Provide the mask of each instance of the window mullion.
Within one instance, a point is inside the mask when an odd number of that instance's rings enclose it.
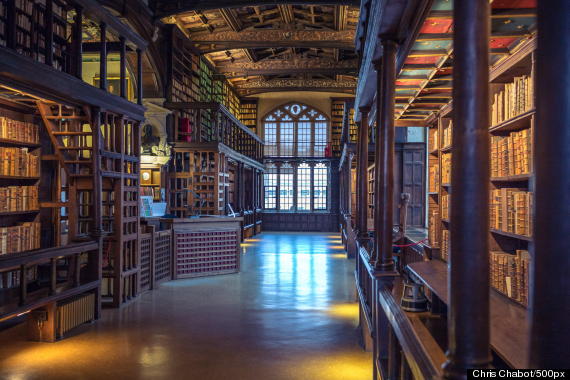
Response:
[[[293,168],[293,209],[296,213],[298,210],[298,204],[297,206],[298,200],[298,196],[297,192],[298,186],[297,180],[298,182],[298,163],[296,162],[292,164]]]
[[[312,213],[314,210],[314,163],[311,163],[310,166],[310,209]]]

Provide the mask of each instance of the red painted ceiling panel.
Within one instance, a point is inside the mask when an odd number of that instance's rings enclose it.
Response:
[[[406,86],[419,85],[417,86],[421,85],[424,80],[418,79],[410,79],[400,78],[400,79],[396,81],[396,85]]]
[[[492,4],[492,8],[497,9],[511,9],[532,8],[537,8],[537,0],[495,0]]]
[[[428,56],[424,57],[408,57],[405,62],[407,64],[433,64],[435,65],[441,58],[441,56]]]
[[[499,37],[495,38],[490,39],[490,48],[506,48],[510,46],[510,44],[514,42],[518,38],[508,37]]]
[[[453,21],[452,19],[427,19],[424,23],[419,33],[448,33],[452,25]]]

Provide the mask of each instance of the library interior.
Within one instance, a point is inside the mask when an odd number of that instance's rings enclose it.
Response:
[[[355,380],[468,379],[472,371],[570,368],[570,257],[567,240],[570,229],[570,0],[0,0],[0,378],[9,380],[54,379]]]

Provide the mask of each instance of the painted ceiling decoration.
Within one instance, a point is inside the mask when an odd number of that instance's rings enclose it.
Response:
[[[396,119],[414,121],[424,121],[450,102],[452,94],[453,50],[452,0],[435,0],[430,12],[423,24],[413,46],[397,79],[396,86]],[[490,63],[495,65],[514,52],[534,35],[536,30],[536,21],[535,16],[536,0],[496,0],[492,2],[490,53]]]
[[[358,1],[312,0],[313,4],[302,4],[283,1],[277,4],[266,1],[231,1],[232,7],[214,7],[224,1],[197,1],[178,2],[178,12],[173,14],[168,1],[157,2],[157,14],[164,15],[163,22],[176,24],[220,73],[224,74],[243,96],[263,92],[296,90],[321,91],[332,90],[337,92],[354,93],[358,68],[358,60],[354,50],[355,33],[359,16]]]

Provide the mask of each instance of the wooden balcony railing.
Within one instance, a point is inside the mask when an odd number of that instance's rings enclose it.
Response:
[[[146,41],[94,0],[51,0],[42,2],[33,0],[12,1],[8,0],[0,0],[0,52],[5,49],[26,57],[82,80],[83,53],[98,53],[100,61],[98,88],[108,91],[107,59],[109,53],[118,53],[120,57],[120,74],[117,95],[127,99],[127,55],[132,53],[137,69],[135,81],[137,86],[136,96],[138,104],[142,104],[142,52],[147,46]],[[84,38],[89,35],[89,39]]]
[[[164,105],[170,109],[182,111],[180,115],[175,122],[174,143],[207,143],[214,142],[221,143],[241,154],[257,161],[261,163],[263,155],[263,140],[244,125],[220,103],[212,102],[169,102]]]
[[[4,255],[0,256],[0,319],[4,319],[44,305],[98,288],[100,283],[100,263],[99,244],[95,241],[75,243],[64,246]]]

